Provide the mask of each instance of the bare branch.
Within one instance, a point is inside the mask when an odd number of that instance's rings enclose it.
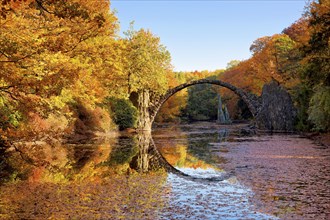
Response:
[[[36,2],[40,8],[47,12],[47,13],[52,14],[56,14],[53,12],[51,12],[43,6],[43,2],[39,0],[36,0]]]
[[[31,54],[29,54],[25,56],[20,58],[12,59],[2,51],[0,51],[1,54],[5,56],[8,60],[0,60],[1,63],[15,63],[30,57],[35,54],[38,52],[35,52]]]

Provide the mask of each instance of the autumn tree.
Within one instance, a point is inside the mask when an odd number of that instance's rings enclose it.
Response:
[[[291,60],[292,52],[295,47],[295,42],[288,36],[284,34],[274,34],[276,35],[263,37],[258,39],[254,41],[250,48],[250,50],[253,54],[249,60],[253,69],[255,76],[264,82],[268,82],[272,78],[273,78],[280,82],[284,83],[288,83],[288,81],[295,78],[295,74],[293,72],[290,76],[287,71],[291,68],[291,71],[295,71],[290,66],[292,64]]]
[[[228,68],[224,74],[219,78],[243,89],[248,92],[258,95],[260,95],[263,85],[274,79],[290,90],[294,90],[295,86],[300,85],[300,80],[299,76],[301,55],[299,49],[305,38],[298,38],[297,30],[304,30],[303,21],[300,21],[299,26],[285,30],[283,34],[276,34],[271,36],[267,36],[256,39],[252,44],[250,48],[252,55],[248,60],[241,61],[238,65]],[[230,91],[221,89],[225,99],[231,99],[228,103],[228,108],[237,116],[239,104],[238,103],[239,99]],[[301,42],[295,42],[291,37],[301,40]]]
[[[330,129],[330,39],[330,1],[326,0],[322,1],[320,0],[311,3],[307,16],[309,20],[309,24],[310,36],[308,44],[302,48],[303,56],[302,64],[303,66],[301,79],[302,78],[303,82],[302,86],[307,93],[304,100],[300,104],[301,109],[306,109],[306,113],[308,114],[308,119],[313,125],[313,129],[326,131]]]
[[[108,1],[96,1],[78,0],[68,1],[40,0],[12,1],[4,1],[2,9],[0,24],[1,29],[0,38],[0,111],[1,121],[8,121],[8,117],[12,118],[11,122],[13,126],[15,121],[26,118],[35,113],[42,118],[47,118],[50,112],[56,113],[61,112],[69,102],[79,99],[93,104],[107,95],[112,76],[121,71],[121,67],[117,61],[119,52],[114,39],[117,27],[116,18],[110,10]],[[11,114],[6,114],[9,110]]]
[[[229,62],[228,61],[226,69],[228,70],[233,68],[237,66],[238,66],[241,61],[237,60],[233,60]]]
[[[181,110],[185,108],[187,104],[187,90],[181,90],[172,96],[164,103],[160,109],[157,114],[157,116],[155,119],[156,122],[180,122],[180,118]],[[174,72],[167,75],[168,84],[169,88],[173,88],[181,84],[185,83],[187,79],[186,78],[187,74],[182,72]]]
[[[171,71],[170,58],[170,54],[160,42],[160,38],[155,36],[149,31],[143,29],[136,31],[132,28],[126,32],[126,38],[125,42],[126,52],[125,56],[126,60],[125,65],[125,71],[127,79],[127,90],[128,94],[134,93],[138,93],[138,109],[139,113],[138,128],[145,130],[151,130],[151,124],[148,111],[150,101],[150,97],[155,98],[159,95],[164,93],[168,87],[167,76]]]

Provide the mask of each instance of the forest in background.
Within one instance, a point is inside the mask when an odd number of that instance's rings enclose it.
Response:
[[[271,36],[266,36],[256,39],[250,47],[252,55],[249,59],[241,61],[235,60],[229,62],[226,69],[213,72],[201,71],[203,72],[175,73],[175,77],[180,83],[201,77],[215,77],[257,95],[261,95],[263,85],[273,80],[277,81],[289,91],[297,109],[296,129],[302,131],[329,131],[330,127],[330,38],[330,0],[322,1],[313,1],[307,6],[304,13],[301,18],[285,29],[280,33],[275,34]],[[216,106],[216,95],[214,94],[211,98],[207,98],[216,88],[213,86],[199,85],[204,88],[204,93],[199,93],[199,100],[190,101],[192,96],[181,94],[168,100],[164,107],[158,115],[163,116],[161,120],[170,120],[176,116],[188,115],[193,116],[195,113],[190,111],[193,107],[197,112],[203,108],[201,101],[208,102],[204,105]],[[225,87],[217,90],[221,95],[224,103],[226,104],[233,119],[245,119],[251,116],[244,102],[236,95]],[[203,110],[205,118],[210,118],[215,112]],[[192,87],[188,89],[188,95],[192,92],[198,92],[198,88]]]
[[[61,137],[66,136],[91,134],[97,132],[107,132],[119,129],[134,128],[136,121],[136,109],[130,99],[131,95],[143,89],[151,90],[155,96],[164,93],[167,89],[191,80],[209,77],[214,77],[234,85],[254,94],[260,95],[263,85],[274,78],[290,91],[297,109],[297,129],[305,131],[315,130],[320,131],[330,131],[330,81],[329,76],[330,40],[330,0],[311,2],[300,19],[284,29],[282,33],[256,39],[250,47],[253,56],[247,60],[230,62],[225,70],[194,72],[173,72],[170,55],[165,46],[161,44],[160,39],[149,30],[134,30],[133,26],[125,32],[125,37],[119,37],[119,23],[108,1],[67,0],[2,0],[0,15],[0,131],[2,139],[36,139],[47,135]],[[157,116],[158,122],[180,122],[180,118],[204,119],[199,112],[200,100],[191,98],[196,91],[206,104],[214,105],[214,98],[219,91],[233,119],[241,119],[246,117],[246,107],[238,97],[228,90],[211,86],[196,86],[180,92],[166,102]],[[214,114],[209,107],[200,111],[206,116]]]

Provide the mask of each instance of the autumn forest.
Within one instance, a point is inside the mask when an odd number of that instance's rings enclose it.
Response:
[[[330,150],[329,146],[330,114],[330,0],[316,0],[307,2],[300,19],[278,33],[251,40],[250,57],[244,60],[231,60],[223,69],[198,71],[176,71],[169,50],[152,30],[136,28],[134,21],[122,31],[119,17],[109,0],[1,0],[0,11],[0,219],[214,219],[328,219],[329,213]],[[231,1],[204,1],[210,8],[216,4],[224,10],[233,6]],[[126,1],[130,4],[149,4],[153,1]],[[200,1],[184,1],[183,5],[192,4]],[[210,57],[201,53],[206,60]]]
[[[67,137],[122,130],[136,127],[137,113],[132,96],[144,88],[151,91],[154,96],[165,93],[167,89],[192,80],[204,78],[220,79],[253,94],[260,95],[263,84],[275,79],[290,92],[297,110],[296,127],[297,131],[330,131],[330,67],[329,63],[330,51],[330,5],[328,0],[310,2],[302,17],[280,33],[255,39],[250,48],[252,55],[249,59],[240,61],[236,60],[229,62],[226,69],[220,69],[216,71],[174,72],[171,63],[171,57],[165,46],[160,43],[160,39],[149,30],[135,30],[133,22],[123,38],[119,34],[119,23],[108,1],[67,0],[2,0],[0,15],[0,128],[2,141],[37,139],[44,136]],[[217,95],[219,92],[230,113],[232,119],[251,119],[251,115],[240,98],[227,89],[201,85],[180,92],[165,102],[156,119],[157,122],[179,122],[193,120],[214,120],[216,116]]]

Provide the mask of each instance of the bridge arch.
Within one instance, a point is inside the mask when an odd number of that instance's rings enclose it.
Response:
[[[219,80],[205,79],[199,79],[201,80],[196,80],[182,84],[176,87],[169,89],[166,93],[153,103],[152,104],[149,108],[150,118],[151,123],[153,122],[159,110],[163,104],[165,102],[172,96],[183,89],[194,85],[201,84],[209,84],[218,85],[229,89],[239,96],[247,105],[249,109],[253,116],[254,117],[256,117],[260,108],[260,104],[257,97],[248,93],[241,89],[228,83]]]

